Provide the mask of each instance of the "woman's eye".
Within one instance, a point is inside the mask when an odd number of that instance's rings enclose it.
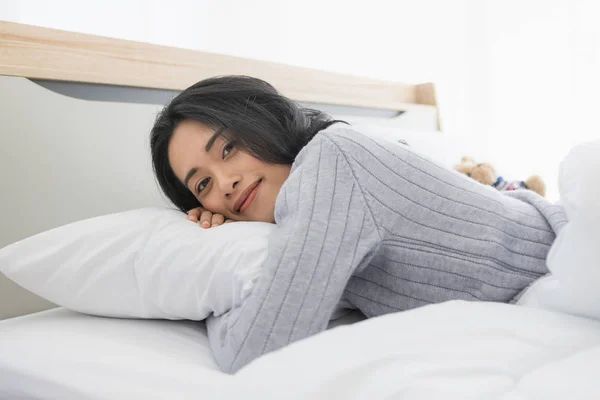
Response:
[[[233,142],[230,142],[224,147],[223,152],[223,158],[225,158],[233,149],[235,145],[235,142],[231,141]]]
[[[200,181],[196,189],[197,194],[200,194],[206,187],[209,183],[210,182],[210,178],[205,178],[204,180]]]

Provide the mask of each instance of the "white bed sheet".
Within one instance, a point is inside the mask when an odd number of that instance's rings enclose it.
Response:
[[[215,398],[220,384],[231,377],[220,372],[212,357],[203,323],[193,322],[146,320],[119,320],[85,315],[62,309],[48,311],[0,322],[0,399],[162,399]]]
[[[396,399],[409,400],[456,399],[533,400],[600,399],[600,322],[567,314],[507,304],[475,302],[452,301],[400,313],[391,314],[331,330],[260,358],[238,372],[235,385],[228,387],[223,397],[233,399],[244,395],[249,398],[324,399]]]
[[[600,393],[600,322],[566,314],[506,304],[453,301],[372,319],[349,326],[341,326],[264,356],[232,376],[219,373],[210,352],[202,323],[165,321],[119,320],[82,315],[61,309],[0,322],[0,398],[19,399],[283,399],[502,399],[506,400],[563,399],[600,399]]]
[[[0,399],[79,399],[214,399],[219,397],[222,387],[230,385],[232,376],[222,373],[214,361],[209,345],[204,322],[153,320],[118,319],[90,316],[60,308],[0,322]],[[330,327],[349,324],[365,318],[353,312],[331,322]]]

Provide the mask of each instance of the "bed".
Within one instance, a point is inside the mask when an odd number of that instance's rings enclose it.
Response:
[[[0,398],[73,399],[224,398],[401,398],[405,399],[462,398],[532,399],[537,398],[600,398],[600,387],[593,376],[600,366],[600,322],[563,313],[499,304],[450,302],[366,321],[352,313],[332,323],[328,331],[263,357],[232,376],[221,374],[211,356],[203,322],[101,318],[72,312],[33,295],[0,275]],[[37,233],[81,219],[143,207],[167,205],[153,180],[148,151],[148,133],[158,110],[177,92],[203,78],[216,75],[247,74],[268,80],[287,96],[368,129],[376,125],[375,133],[393,141],[405,140],[444,159],[449,166],[464,151],[442,132],[433,85],[387,82],[260,61],[74,33],[0,21],[0,114],[4,125],[0,138],[0,180],[3,185],[0,248]]]
[[[211,357],[204,327],[201,323],[186,322],[106,319],[58,309],[4,321],[0,326],[0,398],[21,399],[190,399],[195,398],[222,399],[288,398],[309,399],[373,399],[377,398],[428,399],[597,399],[599,391],[596,374],[600,365],[600,322],[568,315],[500,304],[449,302],[440,305],[341,326],[263,357],[233,376],[220,373]]]

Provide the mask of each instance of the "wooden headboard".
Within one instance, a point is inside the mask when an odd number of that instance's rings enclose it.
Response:
[[[204,78],[221,75],[237,74],[254,76],[265,80],[272,84],[285,95],[297,101],[402,111],[415,105],[436,106],[433,84],[428,83],[413,85],[390,82],[263,61],[97,36],[0,21],[0,75],[20,76],[27,78],[175,90],[182,90]]]
[[[141,207],[166,205],[153,179],[149,160],[148,133],[161,104],[157,102],[123,101],[125,90],[178,92],[204,78],[220,75],[237,74],[259,77],[274,85],[282,93],[298,102],[391,111],[393,116],[405,111],[398,119],[425,112],[434,123],[437,110],[433,85],[429,83],[414,85],[383,81],[262,61],[63,31],[0,21],[0,118],[2,125],[0,136],[0,180],[2,184],[0,248],[28,236],[81,219]],[[0,320],[49,308],[54,306],[24,290],[0,274]],[[85,85],[80,91],[91,92],[100,90],[118,92],[112,101],[92,101],[53,90],[57,86],[74,85]]]

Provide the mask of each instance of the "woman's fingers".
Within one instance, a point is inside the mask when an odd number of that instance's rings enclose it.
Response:
[[[188,211],[188,219],[193,222],[197,222],[202,228],[209,228],[219,226],[225,223],[234,222],[231,220],[226,220],[224,216],[220,214],[213,214],[212,212],[204,210],[201,206]]]
[[[198,207],[188,211],[188,219],[193,222],[198,222],[203,211],[205,211],[200,207]]]
[[[225,220],[225,218],[223,215],[219,214],[213,214],[212,216],[211,227],[215,227],[223,224]]]
[[[210,228],[211,226],[211,222],[213,214],[209,211],[203,211],[200,217],[200,226],[203,228]]]

